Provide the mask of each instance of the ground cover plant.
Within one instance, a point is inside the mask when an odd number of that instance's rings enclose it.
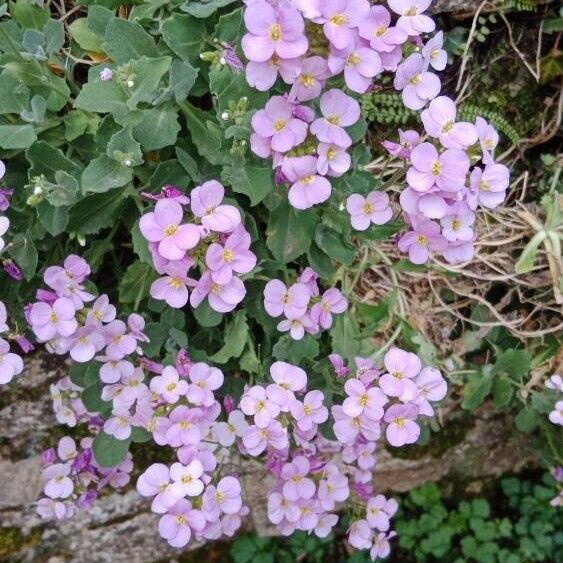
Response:
[[[350,546],[379,559],[389,554],[397,502],[377,491],[376,443],[396,448],[440,439],[436,406],[452,385],[464,377],[462,408],[475,409],[491,394],[496,407],[516,409],[516,426],[525,432],[540,428],[546,463],[560,464],[561,378],[548,372],[557,349],[557,329],[543,307],[537,346],[523,347],[517,336],[531,331],[513,320],[491,325],[486,299],[456,309],[446,291],[438,293],[445,305],[491,332],[463,333],[463,350],[451,348],[446,337],[439,352],[409,317],[400,278],[429,270],[448,280],[453,273],[465,275],[483,261],[492,225],[505,222],[501,204],[510,194],[510,168],[495,157],[501,138],[521,135],[489,107],[483,107],[467,93],[459,104],[442,89],[440,75],[449,60],[444,34],[426,12],[430,2],[371,4],[366,0],[297,1],[117,2],[49,3],[21,0],[4,5],[0,29],[1,66],[0,143],[3,158],[0,226],[3,272],[0,314],[0,382],[15,387],[24,370],[22,355],[37,347],[70,360],[68,375],[50,389],[58,422],[75,429],[43,454],[44,494],[36,507],[43,518],[62,520],[90,507],[105,490],[134,483],[140,495],[150,498],[162,538],[180,549],[194,540],[234,536],[248,512],[240,479],[248,460],[257,460],[275,481],[268,494],[268,518],[284,536],[303,531],[324,539],[342,518]],[[560,172],[555,169],[544,189],[542,220],[522,214],[535,233],[512,261],[523,275],[547,256],[552,294],[560,300],[560,220],[556,190]],[[363,280],[383,264],[392,282],[375,300],[360,293]],[[151,442],[164,457],[134,469],[135,449]],[[372,138],[384,131],[376,150]],[[385,338],[372,338],[385,325]],[[486,346],[494,355],[478,357]]]

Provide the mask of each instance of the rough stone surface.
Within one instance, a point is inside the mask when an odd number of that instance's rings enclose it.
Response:
[[[41,450],[56,441],[61,434],[51,411],[48,389],[49,384],[65,374],[65,366],[38,355],[29,361],[27,370],[10,391],[0,390],[0,560],[45,563],[78,563],[117,562],[152,563],[158,561],[170,561],[179,554],[158,538],[157,517],[149,512],[147,502],[138,496],[132,488],[122,493],[115,492],[99,499],[92,510],[60,525],[42,523],[34,512],[34,502],[40,492],[39,471]],[[514,432],[512,421],[486,408],[470,415],[463,413],[455,402],[451,402],[439,412],[444,426],[440,434],[432,434],[428,447],[408,451],[409,459],[400,459],[384,448],[378,453],[377,488],[382,491],[405,491],[423,483],[453,477],[471,481],[521,468],[533,459],[533,454],[523,435]],[[247,524],[263,535],[271,535],[276,532],[267,522],[265,494],[272,482],[255,463],[248,463],[243,473],[243,486],[247,503],[252,509],[252,520]],[[21,541],[5,560],[2,553],[2,528],[21,530]]]

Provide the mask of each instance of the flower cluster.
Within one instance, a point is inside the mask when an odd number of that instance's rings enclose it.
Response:
[[[563,394],[563,378],[557,374],[553,374],[547,381],[545,385],[546,388],[554,391],[558,394],[559,398],[556,402],[553,410],[549,414],[549,420],[554,424],[563,426],[563,398],[561,398]]]
[[[23,371],[23,362],[21,357],[14,353],[10,352],[10,343],[5,339],[0,337],[0,384],[5,384],[10,382],[14,377]],[[0,334],[6,333],[9,329],[7,322],[8,319],[7,310],[3,302],[0,300]]]
[[[142,496],[152,498],[151,510],[160,515],[159,532],[173,547],[184,547],[192,537],[212,539],[225,535],[232,536],[241,524],[241,517],[248,513],[248,508],[243,506],[240,481],[233,475],[217,475],[228,458],[227,447],[231,446],[247,426],[240,411],[231,410],[226,421],[218,421],[221,411],[221,406],[214,396],[214,392],[222,386],[224,379],[222,371],[201,362],[193,363],[184,355],[176,360],[176,366],[166,366],[150,383],[151,400],[155,409],[150,417],[149,428],[157,445],[173,447],[178,460],[169,467],[159,463],[153,464],[138,478],[137,489]]]
[[[239,210],[233,205],[223,204],[224,188],[218,181],[208,181],[192,190],[189,198],[172,186],[166,186],[156,202],[154,210],[143,215],[140,220],[139,227],[142,235],[148,241],[155,269],[162,276],[154,281],[149,291],[153,298],[164,301],[173,308],[182,308],[189,302],[195,309],[207,298],[210,307],[220,313],[230,312],[242,301],[246,293],[245,287],[239,276],[250,272],[256,266],[256,257],[250,249],[251,239],[242,222]],[[190,271],[197,266],[201,268],[199,281],[189,276]],[[189,222],[184,219],[185,209],[189,204],[192,217]]]
[[[121,488],[128,484],[133,466],[131,454],[115,468],[107,469],[100,467],[96,462],[92,453],[92,438],[83,438],[78,446],[72,438],[66,436],[60,439],[56,449],[51,448],[43,452],[41,478],[45,497],[40,499],[37,504],[37,512],[42,518],[61,520],[72,517],[78,510],[90,508],[102,489],[109,486],[115,489]]]
[[[91,418],[80,397],[82,388],[72,382],[69,376],[65,376],[55,383],[50,385],[50,396],[56,419],[61,424],[73,427],[82,422],[88,422]]]
[[[554,507],[563,507],[563,466],[557,466],[552,469],[551,473],[553,477],[556,482],[558,490],[558,494],[550,501],[550,505]]]
[[[289,333],[290,337],[296,340],[301,340],[306,332],[310,334],[317,334],[323,329],[327,329],[332,326],[333,314],[340,314],[347,310],[348,303],[346,297],[336,288],[327,289],[321,296],[317,282],[318,274],[308,266],[300,276],[297,282],[288,287],[280,279],[273,279],[266,284],[264,291],[264,308],[269,315],[275,318],[282,316],[286,317],[277,326],[278,330]]]
[[[344,385],[345,399],[342,405],[334,405],[330,410],[324,405],[325,395],[319,390],[307,391],[307,375],[301,368],[281,361],[274,362],[270,368],[271,384],[247,387],[240,400],[240,410],[250,418],[248,427],[240,429],[242,436],[241,452],[254,457],[265,456],[266,467],[276,483],[268,494],[268,516],[284,536],[303,529],[320,537],[327,536],[339,519],[335,513],[345,502],[353,518],[349,531],[349,543],[360,549],[370,549],[372,558],[385,557],[389,549],[388,540],[395,536],[390,530],[390,519],[397,510],[397,503],[380,495],[374,495],[371,483],[376,462],[375,449],[383,428],[390,445],[399,446],[415,442],[421,432],[416,420],[418,415],[431,416],[434,412],[430,402],[441,400],[446,394],[446,384],[439,371],[428,367],[424,368],[416,355],[393,347],[384,358],[385,371],[381,372],[370,358],[356,358],[356,370],[352,375],[340,356],[332,355],[331,360],[339,378],[348,377]],[[326,439],[319,431],[319,426],[327,422],[332,413],[331,427],[337,440]]]

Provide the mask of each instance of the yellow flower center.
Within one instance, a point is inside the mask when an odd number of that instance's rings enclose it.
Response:
[[[409,79],[409,84],[413,86],[415,86],[420,82],[422,78],[421,78],[420,74],[416,74]]]
[[[347,16],[341,13],[337,13],[332,15],[329,21],[334,25],[337,26],[341,26],[347,22]]]
[[[269,36],[272,41],[279,41],[281,38],[281,28],[279,24],[275,23],[276,24],[272,24],[269,28]]]
[[[181,515],[177,515],[175,519],[177,525],[180,526],[185,526],[187,522],[185,516]]]
[[[481,180],[479,183],[479,190],[482,191],[489,191],[489,184],[485,180]]]
[[[224,499],[224,494],[221,492],[217,490],[215,493],[215,498],[217,502],[222,502]]]
[[[336,115],[330,115],[326,117],[326,119],[330,124],[335,125],[340,125],[340,120],[341,120],[340,116]]]
[[[434,161],[431,166],[431,171],[432,175],[437,176],[439,176],[440,175],[442,170],[442,166],[440,162],[438,161]]]
[[[102,312],[98,310],[96,311],[94,311],[94,316],[98,321],[102,320],[103,316],[103,312]]]
[[[314,175],[308,175],[301,178],[300,182],[301,184],[306,186],[311,184],[314,180]]]
[[[259,435],[261,439],[265,440],[268,438],[268,434],[267,429],[262,429],[259,431]]]
[[[430,58],[433,59],[437,58],[440,52],[440,50],[435,48],[431,51]]]
[[[368,402],[369,402],[369,398],[367,393],[363,393],[365,394],[360,395],[359,402],[360,406],[364,406],[363,407],[367,406]]]
[[[261,412],[265,407],[265,403],[262,401],[258,401],[256,404],[256,410],[257,412]]]
[[[461,221],[457,218],[452,221],[452,230],[457,231],[461,228]]]
[[[484,141],[485,148],[492,150],[494,147],[494,142],[492,139],[488,138]]]
[[[53,311],[50,315],[49,317],[49,321],[53,324],[56,324],[58,320],[57,314]]]
[[[331,146],[327,151],[327,155],[326,155],[328,160],[332,160],[336,158],[337,154],[337,152],[336,148]]]
[[[170,277],[168,284],[172,289],[180,289],[182,286],[183,285],[181,280],[178,278],[174,277]]]
[[[285,291],[281,298],[281,302],[284,304],[285,304],[289,303],[290,299],[290,295],[289,292]]]
[[[191,475],[187,474],[186,474],[182,476],[181,481],[182,483],[187,484],[191,483],[193,482],[193,478]]]
[[[304,478],[300,475],[294,475],[291,480],[295,483],[300,483],[302,480]]]
[[[368,215],[372,214],[374,211],[374,207],[372,203],[368,202],[365,202],[363,206],[363,212]]]
[[[385,26],[379,26],[375,29],[374,34],[375,37],[380,37],[384,35],[387,29]]]
[[[315,82],[315,80],[313,76],[309,74],[301,74],[300,77],[300,81],[303,86],[307,88],[310,88],[314,86]]]
[[[214,283],[211,288],[211,293],[215,294],[213,295],[217,295],[220,293],[221,289],[221,288],[219,284]]]
[[[406,418],[404,417],[399,417],[397,418],[394,421],[396,425],[397,426],[400,428],[404,428],[406,424]]]
[[[400,371],[396,370],[391,373],[392,376],[399,380],[403,378],[403,373]],[[423,235],[419,235],[418,239],[421,239],[419,238]],[[424,239],[426,242],[425,236]]]
[[[428,241],[425,235],[419,234],[417,237],[417,242],[419,245],[426,246],[428,242]]]
[[[441,131],[443,132],[441,133],[447,133],[451,131],[454,125],[454,121],[450,120],[444,124]]]
[[[313,411],[312,407],[309,405],[305,404],[303,408],[304,408],[304,414],[307,416],[311,415]]]
[[[170,383],[166,386],[166,390],[170,392],[172,392],[176,387],[176,383],[172,383],[174,382]]]
[[[410,17],[418,15],[417,14],[417,7],[413,5],[406,10],[405,9],[404,15],[406,16],[410,16]]]
[[[358,417],[352,419],[352,426],[355,428],[359,428],[360,426],[360,422]]]
[[[279,119],[274,122],[274,123],[273,127],[275,131],[275,132],[279,133],[280,132],[285,128],[287,124],[287,120],[283,119]]]
[[[228,249],[224,249],[223,254],[223,260],[227,263],[228,263],[232,262],[233,258],[233,253],[232,251]]]
[[[165,236],[173,236],[178,230],[178,226],[174,224],[172,224],[168,226],[164,231]]]
[[[179,423],[179,425],[180,429],[185,430],[189,429],[192,426],[191,423],[185,420],[184,420]]]
[[[354,52],[349,55],[347,60],[347,64],[351,66],[355,66],[359,64],[361,60],[360,56],[356,53]]]

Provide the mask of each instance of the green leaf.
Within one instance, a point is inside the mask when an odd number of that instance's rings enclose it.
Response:
[[[41,223],[52,236],[56,236],[64,232],[69,220],[68,207],[56,207],[52,205],[47,201],[41,201],[37,207],[37,214]]]
[[[65,127],[65,139],[70,142],[82,135],[86,133],[95,134],[100,121],[99,117],[88,112],[80,110],[73,110],[67,113],[66,113],[63,119]]]
[[[355,258],[356,252],[354,247],[344,241],[340,235],[330,228],[325,225],[319,225],[316,230],[315,235],[315,241],[317,244],[325,253],[338,262],[347,265],[353,264]]]
[[[133,78],[134,86],[130,89],[130,95],[127,104],[130,109],[135,109],[140,102],[152,102],[158,92],[158,87],[163,76],[169,71],[172,59],[167,56],[157,58],[150,58],[144,57],[130,63],[130,67]]]
[[[81,399],[88,411],[92,413],[98,413],[102,415],[106,415],[110,413],[112,408],[112,401],[104,401],[101,397],[101,386],[97,383],[89,386],[84,389],[81,394]]]
[[[233,12],[220,16],[217,26],[216,25],[214,36],[224,42],[234,44],[238,43],[239,38],[244,34],[243,8],[239,8]]]
[[[109,55],[118,65],[126,63],[132,59],[139,59],[144,56],[157,58],[159,54],[152,37],[138,23],[115,17],[108,23],[103,44],[103,51]]]
[[[101,37],[89,28],[88,22],[88,18],[79,18],[74,20],[69,27],[69,32],[72,38],[77,42],[80,47],[86,51],[103,52],[103,47],[102,45],[103,37]]]
[[[54,147],[45,141],[36,141],[26,152],[26,158],[32,165],[28,172],[30,179],[36,176],[44,175],[49,181],[56,181],[56,172],[63,171],[73,176],[77,176],[80,171],[79,165],[65,156],[60,149]]]
[[[75,204],[69,211],[69,231],[76,232],[85,235],[98,233],[101,229],[113,225],[119,214],[124,198],[124,189],[116,189],[108,193],[96,194],[85,197]]]
[[[238,0],[212,0],[194,1],[192,0],[183,5],[181,9],[191,15],[198,18],[207,18],[219,9],[233,3]]]
[[[131,438],[132,442],[137,443],[146,443],[152,439],[152,434],[148,432],[145,428],[139,427],[132,427]]]
[[[259,204],[274,188],[272,168],[266,168],[244,167],[233,167],[225,168],[223,172],[225,181],[230,184],[235,192],[244,194],[249,197],[251,207]]]
[[[185,100],[193,87],[196,81],[198,74],[198,69],[194,68],[189,62],[179,60],[175,58],[171,63],[170,72],[170,87],[177,102],[181,102]]]
[[[539,250],[539,247],[546,238],[546,232],[542,230],[534,235],[534,236],[526,246],[522,252],[518,260],[515,265],[515,272],[519,274],[523,274],[532,270]]]
[[[131,127],[126,127],[112,136],[107,146],[106,153],[108,157],[122,164],[127,160],[130,162],[126,165],[129,167],[137,166],[143,163],[143,157],[140,144],[133,138]]]
[[[92,449],[95,460],[100,466],[109,468],[117,466],[120,462],[124,460],[128,452],[130,443],[130,439],[126,440],[118,440],[102,431],[98,433],[93,442]]]
[[[87,84],[83,85],[77,97],[74,102],[74,107],[94,112],[103,113],[115,113],[127,111],[127,97],[124,89],[121,84],[114,80],[108,81],[101,81],[97,75],[89,80]]]
[[[189,132],[192,140],[199,154],[211,163],[216,165],[228,163],[228,158],[226,152],[221,149],[223,138],[223,134],[218,125],[209,119],[209,114],[187,102],[180,105],[185,116]]]
[[[198,55],[205,50],[207,32],[206,31],[205,21],[193,17],[189,15],[174,14],[173,16],[162,23],[162,37],[171,50],[181,59],[189,62],[196,68],[201,61]]]
[[[501,408],[506,406],[509,404],[514,392],[514,389],[509,379],[502,375],[496,375],[494,378],[492,390],[493,397],[493,401],[496,408]]]
[[[209,358],[215,363],[224,364],[232,358],[239,358],[242,353],[249,334],[249,329],[246,318],[246,314],[243,310],[239,310],[235,315],[227,324],[224,336],[224,343],[221,349]]]
[[[90,162],[83,172],[81,178],[81,187],[83,193],[103,193],[115,188],[123,186],[131,181],[133,174],[131,169],[110,158],[103,154]]]
[[[319,354],[319,342],[310,335],[306,335],[300,340],[293,340],[287,335],[283,335],[275,344],[272,351],[273,356],[278,360],[287,361],[294,364],[298,364],[304,359],[314,360]]]
[[[133,245],[133,249],[136,254],[141,262],[147,264],[152,265],[152,258],[149,249],[147,240],[143,237],[140,231],[139,227],[139,223],[137,220],[131,230],[131,236]]]
[[[56,207],[67,207],[75,203],[79,192],[79,184],[75,177],[62,170],[55,171],[55,183],[52,183],[48,192],[46,198],[50,204]]]
[[[10,255],[20,268],[21,268],[25,278],[28,281],[32,279],[36,271],[38,262],[38,253],[33,241],[31,233],[28,231],[27,233],[16,233],[12,239],[12,244],[9,250]]]
[[[145,151],[157,150],[175,144],[180,127],[176,110],[170,107],[161,106],[159,107],[142,111],[142,120],[134,129],[134,136],[138,140]]]
[[[510,377],[516,379],[522,379],[528,374],[531,368],[531,359],[530,355],[526,350],[510,348],[502,351],[498,356],[493,368],[493,373],[496,374],[505,373]]]
[[[481,405],[492,389],[493,378],[487,375],[481,374],[477,374],[471,376],[464,388],[464,394],[462,403],[462,407],[468,410],[472,410]]]
[[[312,239],[318,220],[316,213],[312,210],[300,211],[294,210],[287,202],[283,202],[275,209],[271,212],[270,219],[266,232],[266,243],[275,258],[282,263],[288,263],[307,252],[311,244]]]
[[[0,74],[0,114],[7,114],[11,113],[18,114],[22,111],[26,110],[29,106],[30,91],[29,88],[6,70]]]
[[[36,1],[32,0],[17,0],[11,8],[11,12],[14,19],[24,28],[42,29],[47,22],[50,16],[50,11],[48,5],[42,3],[38,5]]]
[[[128,267],[120,282],[119,289],[119,299],[121,303],[132,303],[135,310],[137,309],[141,301],[148,296],[150,286],[157,276],[152,266],[148,264],[144,264],[139,262],[135,262]]]
[[[518,430],[522,432],[531,432],[536,428],[537,424],[537,416],[536,412],[529,407],[523,407],[518,413],[515,419],[515,424]]]
[[[4,149],[21,149],[30,147],[35,142],[37,138],[34,128],[31,124],[25,124],[21,125],[0,125],[0,147]]]
[[[209,305],[207,300],[204,300],[193,312],[195,317],[197,321],[202,327],[209,328],[214,327],[220,324],[223,318],[223,315],[213,310]]]

